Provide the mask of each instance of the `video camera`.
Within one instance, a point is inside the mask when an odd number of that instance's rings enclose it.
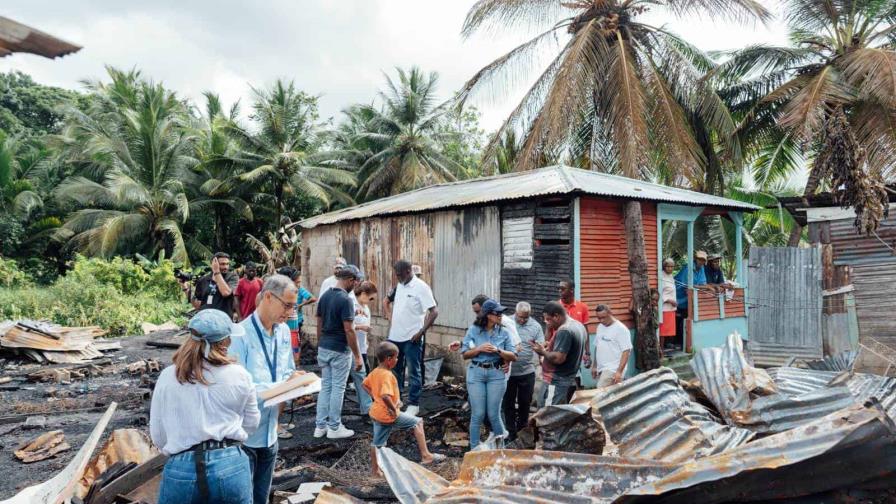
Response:
[[[195,275],[194,275],[192,271],[186,270],[179,268],[175,268],[174,273],[175,278],[182,282],[189,282],[193,281]]]

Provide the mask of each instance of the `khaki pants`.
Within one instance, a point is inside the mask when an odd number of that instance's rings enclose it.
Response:
[[[610,386],[614,384],[613,379],[615,374],[615,370],[605,370],[600,372],[598,376],[596,388],[598,389]]]

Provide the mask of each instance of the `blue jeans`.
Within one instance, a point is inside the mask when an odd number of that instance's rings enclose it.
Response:
[[[317,357],[318,363],[321,367],[321,390],[319,394],[316,409],[316,428],[320,429],[327,428],[334,430],[338,429],[341,424],[341,416],[347,380],[353,363],[351,351],[338,352],[319,347]]]
[[[386,446],[388,440],[392,430],[403,430],[415,428],[422,419],[418,417],[405,413],[399,413],[397,419],[392,424],[383,424],[373,419],[373,435],[372,446],[378,448]]]
[[[255,504],[267,504],[269,501],[269,497],[279,444],[276,441],[273,445],[267,448],[253,448],[245,446],[243,448],[248,456],[249,464],[252,475],[252,492],[253,498],[251,502]]]
[[[372,399],[368,392],[363,387],[363,382],[367,375],[366,367],[367,358],[367,354],[362,354],[362,360],[364,364],[360,371],[355,371],[353,364],[350,369],[350,373],[359,399],[360,414],[365,417],[369,412],[372,403]]]
[[[504,426],[501,411],[502,403],[507,384],[503,370],[496,368],[485,369],[471,364],[467,370],[466,380],[468,393],[468,399],[471,411],[470,428],[470,450],[474,449],[480,442],[480,428],[487,415],[493,433],[497,436],[506,435],[507,431]]]
[[[248,456],[239,447],[235,446],[206,452],[206,477],[209,493],[207,502],[202,500],[198,489],[194,455],[193,451],[184,452],[170,457],[164,466],[158,500],[158,504],[200,504],[205,502],[243,504],[252,503],[252,478]]]
[[[418,406],[420,397],[422,392],[422,380],[421,365],[423,345],[423,339],[417,342],[408,341],[402,342],[390,341],[397,346],[399,350],[399,354],[397,363],[393,370],[398,382],[400,391],[404,393],[404,383],[405,367],[409,368],[409,380],[408,405]]]

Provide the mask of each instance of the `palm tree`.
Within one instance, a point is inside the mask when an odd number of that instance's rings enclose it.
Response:
[[[271,190],[268,194],[273,212],[275,229],[281,227],[285,198],[293,193],[303,193],[328,205],[334,200],[350,203],[351,199],[338,186],[354,187],[355,183],[354,173],[337,167],[327,166],[322,162],[328,158],[319,151],[322,140],[317,111],[317,98],[297,90],[292,82],[277,80],[270,89],[253,89],[255,100],[252,106],[255,130],[235,123],[231,124],[230,131],[239,142],[239,150],[234,161],[246,165],[249,169],[239,177],[244,182]]]
[[[185,174],[194,164],[192,138],[188,132],[186,106],[174,93],[153,82],[144,80],[138,71],[124,72],[108,67],[111,83],[86,82],[94,97],[85,113],[70,107],[66,112],[66,127],[59,138],[68,162],[82,166],[86,175],[70,176],[57,187],[55,194],[59,200],[77,203],[81,208],[70,215],[62,227],[60,236],[69,239],[71,244],[87,254],[107,257],[117,254],[141,254],[152,257],[163,250],[175,262],[189,264],[189,259],[182,227],[191,214],[191,206],[183,182]]]
[[[205,111],[195,122],[193,127],[196,138],[195,147],[195,156],[198,162],[189,173],[189,177],[186,179],[194,207],[211,215],[214,223],[214,250],[226,250],[228,216],[236,215],[249,221],[253,219],[252,205],[246,200],[249,191],[239,178],[242,173],[241,165],[234,160],[237,154],[235,142],[229,133],[229,128],[237,119],[239,112],[238,103],[225,111],[218,96],[210,92],[204,93],[206,101]]]
[[[426,74],[416,66],[409,70],[397,69],[398,82],[387,76],[387,89],[379,95],[382,101],[382,109],[367,105],[358,106],[361,113],[369,115],[368,129],[360,134],[360,138],[368,142],[373,152],[359,168],[359,197],[367,199],[398,193],[436,183],[455,180],[463,168],[443,155],[436,137],[439,124],[447,112],[445,108],[436,106],[436,87],[438,78],[436,73]]]
[[[811,171],[802,195],[807,199],[825,184],[831,188],[837,202],[846,207],[855,206],[857,228],[866,233],[876,230],[887,209],[887,196],[883,181],[893,176],[893,167],[896,163],[896,127],[892,124],[896,114],[896,52],[893,39],[896,28],[896,0],[859,0],[844,2],[825,0],[789,0],[785,3],[792,47],[752,46],[737,52],[716,70],[720,75],[734,78],[749,77],[741,87],[746,106],[743,130],[754,132],[761,139],[772,140],[773,149],[799,146],[811,163]],[[799,243],[800,231],[798,225],[791,237],[791,246]]]
[[[662,7],[674,16],[705,15],[743,20],[768,18],[769,14],[756,0],[580,0],[566,3],[540,0],[479,0],[467,15],[462,32],[467,35],[477,31],[499,32],[525,26],[541,33],[481,69],[461,90],[461,99],[497,80],[518,80],[519,68],[548,52],[550,61],[485,149],[487,158],[493,155],[498,143],[507,131],[526,132],[516,163],[516,170],[534,169],[545,152],[557,152],[586,142],[588,152],[612,151],[615,170],[631,178],[650,177],[657,164],[673,167],[685,178],[696,179],[704,174],[706,161],[689,116],[695,116],[723,139],[734,138],[735,123],[720,97],[703,77],[701,64],[705,59],[698,50],[665,29],[640,21],[647,9]],[[628,245],[629,269],[635,305],[640,313],[652,314],[640,202],[624,203],[624,219]],[[660,364],[656,338],[656,315],[637,318],[639,369],[652,369]],[[591,123],[582,135],[582,123]]]
[[[49,156],[48,149],[39,142],[24,143],[13,137],[8,137],[4,131],[0,130],[0,210],[14,214],[23,219],[27,219],[35,211],[42,207],[44,203],[39,187],[45,162]]]

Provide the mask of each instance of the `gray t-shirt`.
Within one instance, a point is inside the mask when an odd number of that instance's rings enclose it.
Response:
[[[521,342],[517,356],[517,360],[512,363],[511,368],[511,376],[520,376],[530,374],[535,372],[535,355],[530,345],[531,340],[539,343],[544,344],[545,340],[542,328],[534,319],[530,318],[525,325],[520,325],[514,321],[515,326]]]
[[[587,332],[583,324],[567,316],[567,321],[558,329],[554,337],[553,351],[567,354],[564,362],[556,367],[551,383],[555,385],[569,385],[574,383],[580,366],[587,339]]]

